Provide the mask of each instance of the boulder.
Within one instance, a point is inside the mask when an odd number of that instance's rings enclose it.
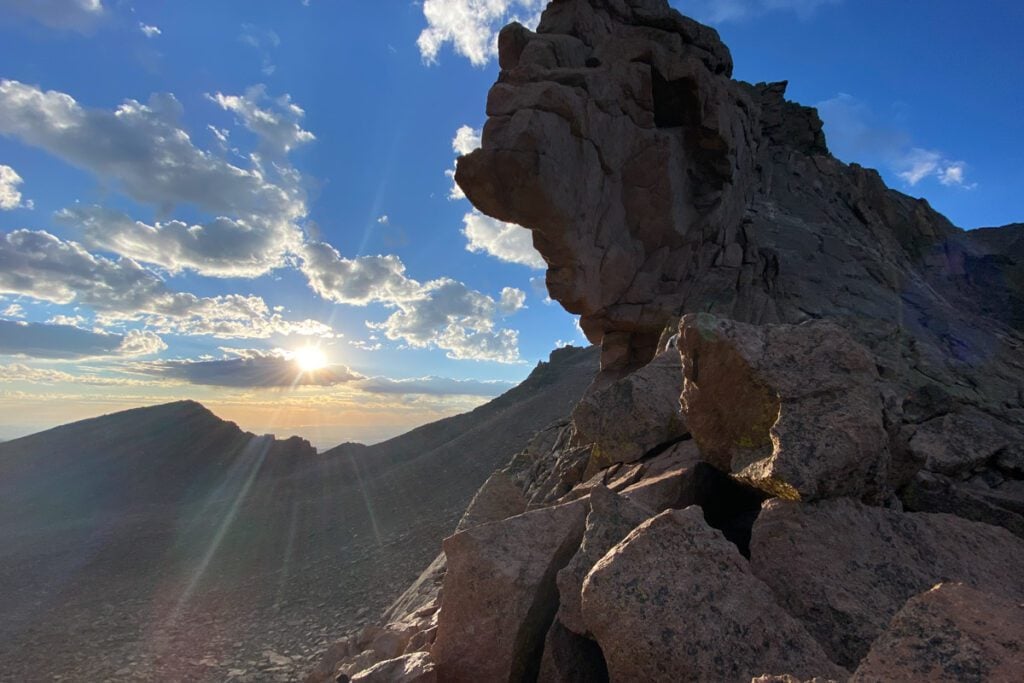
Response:
[[[988,461],[1012,444],[1024,443],[1024,433],[977,409],[965,408],[929,420],[918,426],[909,443],[910,450],[925,462],[925,467],[932,472],[953,476],[970,472],[979,465]]]
[[[720,532],[708,526],[699,507],[666,511],[641,524],[611,550],[594,567],[584,582],[582,608],[584,621],[602,649],[612,681],[745,681],[765,673],[789,673],[806,677],[819,675],[844,679],[847,673],[830,661],[817,641],[776,603],[770,589],[751,573],[747,562]]]
[[[580,442],[593,444],[588,474],[617,463],[628,463],[639,459],[656,446],[676,440],[687,433],[681,416],[678,398],[682,385],[682,370],[678,351],[669,349],[656,357],[651,363],[603,388],[588,392],[574,408],[573,419]]]
[[[1024,670],[1024,604],[975,590],[962,584],[944,583],[908,600],[874,643],[852,678],[852,683],[870,683],[894,680],[918,680],[933,683],[960,683],[964,681],[1019,681]]]
[[[499,521],[526,511],[527,501],[522,491],[516,484],[511,474],[498,470],[489,477],[474,496],[458,524],[457,532],[485,523]]]
[[[802,622],[834,661],[853,670],[907,599],[943,581],[959,581],[978,589],[1013,600],[1024,600],[1024,542],[1004,529],[945,514],[903,513],[866,505],[847,499],[804,504],[774,499],[766,502],[752,529],[751,564],[754,573],[771,587],[779,603],[794,617]]]
[[[349,679],[351,683],[435,683],[438,679],[434,664],[428,652],[416,652],[380,662],[369,668],[355,674]]]
[[[559,596],[558,619],[565,628],[580,635],[588,636],[581,609],[581,591],[584,580],[597,561],[639,524],[652,516],[653,512],[635,504],[605,487],[599,485],[590,492],[590,508],[582,541],[579,549],[569,562],[557,575]]]
[[[1011,487],[992,488],[982,484],[972,486],[955,481],[948,477],[920,471],[902,492],[901,499],[906,509],[911,511],[951,513],[972,520],[1003,527],[1024,539],[1024,495],[1014,495]]]
[[[505,520],[473,527],[445,539],[443,545],[448,567],[442,590],[441,606],[435,642],[431,651],[441,680],[474,681],[523,681],[535,677],[543,649],[544,638],[557,610],[556,574],[573,556],[581,540],[588,502],[583,499],[566,504],[534,510]]]
[[[883,404],[875,362],[871,354],[834,322],[816,321],[798,325],[748,325],[702,313],[682,317],[678,344],[685,374],[681,400],[684,416],[704,458],[717,467],[776,496],[797,500],[812,500],[840,495],[880,501],[888,495],[889,438],[883,423]]]

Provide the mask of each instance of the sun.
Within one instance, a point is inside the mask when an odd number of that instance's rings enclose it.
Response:
[[[319,348],[308,346],[294,351],[293,360],[301,371],[305,373],[309,373],[317,371],[323,368],[327,365],[327,359],[324,353]]]

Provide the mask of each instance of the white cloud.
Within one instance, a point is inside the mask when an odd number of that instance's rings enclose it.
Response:
[[[113,377],[100,376],[93,374],[73,374],[58,370],[47,368],[37,368],[18,363],[0,365],[0,382],[28,382],[36,385],[66,383],[105,386],[144,386],[156,384],[150,381]]]
[[[807,19],[823,6],[840,4],[843,0],[675,0],[672,4],[684,14],[700,21],[713,24],[750,19],[774,11],[784,11],[793,12],[803,19]]]
[[[446,43],[450,43],[457,53],[467,58],[476,66],[483,66],[497,55],[497,34],[504,25],[516,20],[532,29],[536,27],[547,0],[423,0],[423,13],[428,25],[419,35],[417,42],[421,55],[426,63],[436,63],[441,49]]]
[[[73,326],[0,320],[0,354],[52,359],[75,359],[99,357],[150,355],[165,350],[167,346],[158,335],[150,331],[132,330],[123,335],[83,329]]]
[[[97,206],[76,206],[58,212],[57,220],[82,232],[84,242],[89,248],[109,251],[143,262],[157,265],[173,272],[189,269],[212,277],[257,277],[283,265],[287,254],[297,249],[301,239],[299,230],[267,223],[258,217],[239,219],[220,217],[202,224],[189,224],[179,220],[156,222],[151,225],[132,219],[122,212]]]
[[[22,295],[59,304],[81,303],[97,312],[97,323],[106,326],[132,320],[142,320],[160,334],[206,335],[222,338],[265,338],[275,335],[304,335],[333,336],[328,326],[313,320],[288,321],[278,312],[272,312],[261,297],[234,294],[212,297],[198,297],[194,294],[173,291],[156,275],[127,257],[115,261],[91,254],[77,243],[64,241],[44,231],[19,230],[0,236],[0,292]]]
[[[6,318],[25,318],[25,312],[22,306],[16,303],[12,303],[5,308],[0,314]]]
[[[172,269],[189,268],[215,276],[256,276],[281,265],[285,255],[301,241],[301,231],[295,222],[306,215],[305,198],[294,171],[284,162],[267,166],[254,154],[250,168],[242,168],[194,146],[187,132],[180,127],[181,106],[171,94],[154,95],[146,105],[128,99],[114,111],[82,108],[70,95],[10,81],[0,81],[0,131],[47,151],[102,178],[115,181],[130,197],[168,212],[176,204],[191,204],[218,217],[200,226],[176,221],[147,225],[116,212],[90,207],[68,209],[63,218],[85,229],[89,245]],[[300,110],[286,96],[273,101],[276,111],[253,106],[254,98],[265,95],[259,88],[243,97],[220,96],[222,106],[230,107],[277,152],[312,137],[296,125]]]
[[[823,122],[830,149],[837,157],[870,165],[882,165],[912,188],[930,177],[945,186],[974,189],[977,185],[966,180],[967,163],[949,158],[939,150],[913,146],[909,134],[878,118],[865,103],[847,93],[841,93],[816,105]]]
[[[153,38],[161,35],[162,31],[157,26],[153,25],[148,25],[140,22],[138,26],[140,31],[148,38]]]
[[[268,96],[264,85],[260,84],[248,88],[244,95],[226,95],[220,92],[206,96],[224,109],[237,115],[245,127],[257,135],[265,145],[265,149],[275,158],[283,157],[295,147],[315,140],[314,134],[302,128],[300,123],[306,112],[291,100],[288,94],[275,98]]]
[[[481,131],[473,128],[467,125],[462,125],[457,130],[451,144],[453,150],[457,156],[462,156],[468,154],[481,146]],[[445,171],[445,173],[453,183],[448,197],[453,200],[465,199],[465,194],[455,181],[455,166],[453,162],[452,168]]]
[[[463,219],[464,225],[462,232],[467,239],[466,249],[471,252],[484,252],[503,261],[524,265],[536,269],[546,269],[546,263],[533,246],[531,232],[515,224],[502,222],[485,215],[474,209],[471,213],[465,214]]]
[[[365,256],[354,259],[343,258],[333,247],[324,243],[310,243],[305,246],[300,267],[306,275],[313,290],[326,300],[352,305],[379,303],[396,310],[382,323],[367,323],[372,329],[381,330],[388,339],[400,340],[416,348],[436,347],[445,350],[451,358],[518,362],[517,332],[506,329],[495,330],[496,316],[517,311],[526,295],[510,287],[503,291],[500,302],[447,277],[421,283],[407,276],[404,265],[396,256]]]
[[[21,193],[18,188],[23,183],[23,179],[9,166],[0,164],[0,210],[11,210],[19,208],[33,208],[33,204],[31,200],[23,201]]]
[[[261,59],[261,72],[267,76],[273,75],[276,69],[271,56],[271,50],[278,47],[281,42],[279,35],[271,29],[264,29],[252,24],[242,24],[239,41],[259,51]]]
[[[91,31],[104,16],[105,10],[101,0],[0,0],[0,11],[24,16],[50,28],[77,31],[85,33]]]

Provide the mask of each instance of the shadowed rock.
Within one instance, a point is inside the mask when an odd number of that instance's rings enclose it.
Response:
[[[959,581],[977,589],[1014,600],[1024,600],[1024,581],[1019,568],[1024,565],[1024,542],[1003,529],[943,514],[903,513],[863,505],[847,499],[806,504],[776,500],[767,501],[753,528],[750,563],[754,573],[769,586],[787,612],[802,621],[835,661],[852,669],[864,657],[872,643],[908,599],[942,581]]]
[[[641,524],[599,561],[587,577],[583,589],[583,618],[603,651],[612,681],[746,681],[765,672],[844,678],[847,673],[832,663],[804,627],[775,603],[770,589],[751,573],[748,563],[722,534],[707,525],[699,507],[667,511]]]
[[[870,683],[893,680],[917,680],[935,683],[961,683],[967,681],[1018,681],[1024,669],[1024,604],[978,591],[958,583],[944,583],[924,593],[911,598],[894,617],[888,627],[877,639],[851,679],[851,683]]]

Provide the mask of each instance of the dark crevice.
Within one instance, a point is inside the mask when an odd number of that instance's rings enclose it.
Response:
[[[692,79],[684,78],[668,81],[656,70],[652,68],[651,73],[655,125],[660,128],[690,127],[698,125],[700,116],[700,104],[697,92],[697,85]]]
[[[706,463],[698,463],[693,469],[693,474],[675,507],[680,508],[697,505],[702,508],[705,520],[711,526],[721,531],[728,540],[735,544],[744,557],[750,559],[750,542],[752,527],[761,509],[761,504],[770,496],[764,492],[743,484]]]
[[[662,443],[655,446],[643,454],[636,462],[639,462],[651,459],[663,453],[672,447],[680,443],[687,441],[692,440],[692,436],[688,433],[671,440]]]

